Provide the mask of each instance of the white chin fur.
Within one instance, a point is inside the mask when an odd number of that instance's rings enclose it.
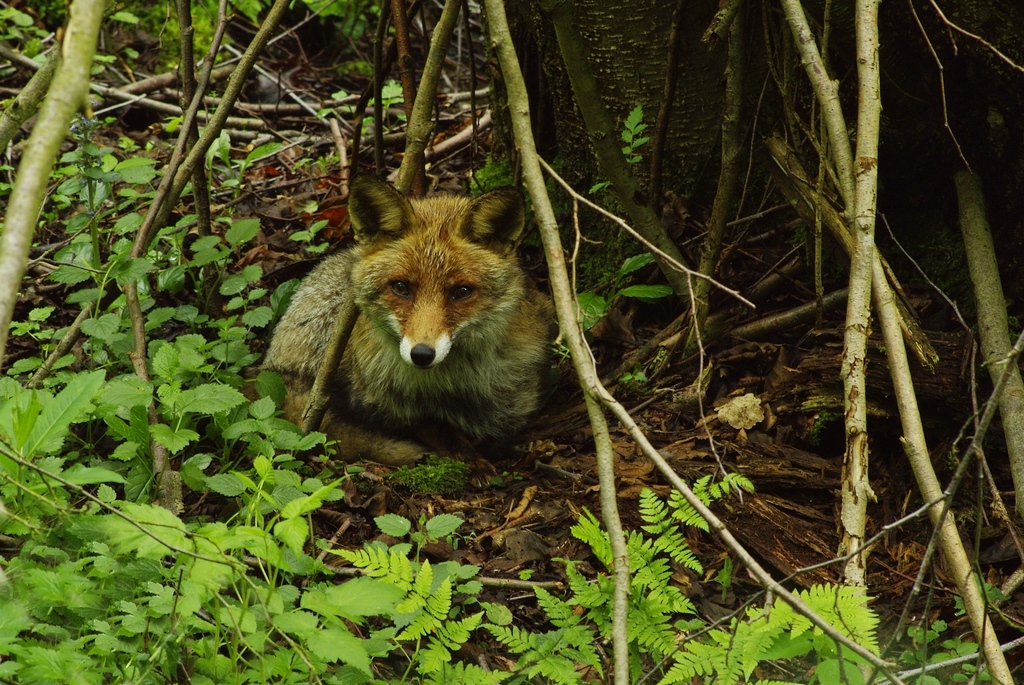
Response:
[[[444,360],[450,351],[452,346],[452,338],[447,334],[442,334],[433,344],[435,355],[433,362],[426,368],[430,368],[435,366]],[[399,349],[402,359],[407,363],[411,365],[416,366],[411,357],[411,350],[416,344],[407,337],[403,336],[401,340]]]

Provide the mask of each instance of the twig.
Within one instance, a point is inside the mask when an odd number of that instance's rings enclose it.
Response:
[[[576,191],[540,157],[538,163],[558,184],[576,200],[584,204],[614,222],[635,239],[654,253],[655,257],[663,260],[669,269],[689,276],[708,281],[711,285],[735,298],[750,308],[756,308],[756,305],[737,291],[718,282],[709,275],[702,274],[687,267],[662,251],[622,219],[594,203]]]
[[[329,398],[328,388],[341,360],[360,311],[350,300],[338,313],[325,353],[325,358],[318,368],[315,380],[309,395],[309,401],[303,417],[302,430],[306,433],[318,430],[326,412]]]
[[[0,117],[0,152],[5,150],[23,123],[34,115],[46,92],[49,87],[60,61],[60,49],[53,49],[43,67],[36,72],[10,105],[5,109]]]
[[[396,185],[399,191],[406,195],[413,187],[415,178],[423,174],[423,154],[432,128],[431,113],[434,107],[437,84],[451,37],[458,20],[462,0],[445,0],[444,8],[432,34],[430,48],[423,70],[412,112],[408,119],[406,145]]]
[[[427,149],[424,154],[425,162],[432,162],[442,158],[449,153],[457,150],[472,142],[474,138],[491,127],[492,123],[491,111],[487,110],[478,120],[471,112],[473,125],[467,127],[458,133]]]
[[[395,36],[394,41],[397,46],[399,74],[403,92],[403,103],[406,113],[407,121],[411,120],[413,107],[416,97],[416,88],[414,76],[414,68],[409,39],[409,23],[411,12],[407,16],[405,0],[391,0]],[[422,196],[424,191],[422,175],[417,175],[412,185],[413,195]]]
[[[93,83],[91,89],[107,97],[120,100],[124,106],[137,104],[171,116],[182,116],[183,112],[182,108],[173,104],[151,99],[142,95],[134,95],[120,89]],[[226,126],[233,128],[260,130],[265,130],[269,127],[262,120],[258,119],[235,117],[228,117],[225,122]],[[201,121],[208,121],[210,116],[203,112],[197,112],[196,117]],[[100,112],[107,112],[117,107],[110,107]]]
[[[720,175],[711,215],[707,224],[707,233],[700,248],[699,273],[709,276],[716,274],[723,244],[726,224],[736,202],[742,140],[740,128],[743,93],[743,75],[745,24],[743,16],[738,14],[733,22],[729,35],[727,62],[725,72],[725,90],[721,130],[722,134]],[[684,354],[691,348],[696,339],[696,333],[704,326],[710,307],[709,299],[710,283],[703,279],[694,284],[694,314]]]
[[[943,117],[943,124],[950,136],[961,160],[969,172],[971,168],[965,157],[958,140],[949,123],[944,76],[944,67],[918,15],[912,0],[907,0],[909,8],[917,26],[922,35],[935,62],[938,70]]]
[[[660,219],[635,179],[623,154],[609,113],[603,102],[596,80],[587,62],[587,51],[580,32],[572,0],[543,0],[542,6],[551,13],[562,58],[602,171],[611,184],[616,196],[639,233],[650,243],[656,246],[661,253],[680,263],[685,263],[685,259],[667,233]],[[669,284],[678,297],[687,299],[689,283],[686,274],[670,267],[663,256],[655,252],[655,258]]]
[[[72,117],[86,99],[92,61],[105,3],[101,0],[75,0],[71,5],[69,23],[61,49],[64,57],[56,72],[22,156],[6,213],[4,230],[0,236],[0,367],[3,362],[10,325],[35,228],[51,171],[61,144],[67,134]]]
[[[773,314],[735,328],[729,332],[731,336],[747,340],[761,340],[766,339],[772,335],[792,328],[802,324],[813,322],[817,313],[818,301],[812,301],[794,308]],[[847,289],[842,289],[830,293],[823,298],[821,304],[824,311],[829,311],[844,303],[847,296]]]
[[[68,331],[42,364],[34,373],[26,385],[30,388],[37,388],[48,375],[54,364],[62,357],[68,353],[78,339],[82,323],[90,317],[97,303],[92,302],[83,307]]]
[[[714,36],[720,39],[725,39],[730,26],[742,4],[742,0],[719,0],[719,8],[701,39],[705,43],[711,43]]]
[[[934,0],[928,0],[942,21],[951,29],[980,43],[994,54],[1011,68],[1017,71],[1024,73],[1024,67],[1015,63],[993,45],[980,36],[966,30],[949,20]]]
[[[682,23],[685,0],[677,0],[672,20],[668,41],[668,54],[663,93],[651,142],[650,183],[652,200],[658,207],[662,202],[662,178],[664,149],[673,108],[679,70],[678,63],[681,50]]]
[[[347,155],[347,146],[341,133],[340,128],[335,117],[330,117],[329,122],[331,130],[339,156],[339,192],[341,197],[344,198],[348,196],[349,188],[349,177],[350,173]]]
[[[383,59],[383,43],[386,35],[391,9],[391,3],[382,2],[378,22],[373,40],[373,78],[372,82],[374,105],[374,132],[375,174],[379,179],[385,175],[383,119],[384,115],[382,92],[384,72]],[[390,47],[394,48],[396,44],[393,42]],[[355,162],[356,154],[354,150],[353,157]],[[354,138],[354,146],[358,145]]]

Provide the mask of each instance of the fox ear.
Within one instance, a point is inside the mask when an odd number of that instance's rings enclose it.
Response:
[[[524,208],[522,196],[518,190],[508,187],[488,192],[473,200],[470,206],[463,230],[466,237],[471,241],[508,248],[512,247],[522,232],[524,225]]]
[[[368,244],[384,238],[394,239],[403,235],[412,224],[413,211],[408,200],[390,185],[368,175],[359,175],[351,181],[348,209],[351,225],[356,239],[359,243]]]

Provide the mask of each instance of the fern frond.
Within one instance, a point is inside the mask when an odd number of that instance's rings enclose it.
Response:
[[[452,605],[452,595],[453,589],[449,578],[445,578],[439,585],[436,591],[430,594],[426,599],[426,608],[429,613],[434,616],[437,620],[442,621],[447,618]]]
[[[434,632],[440,625],[439,621],[428,613],[425,612],[418,615],[400,632],[396,638],[397,641],[410,640],[416,640]]]
[[[608,569],[612,569],[613,557],[610,544],[607,535],[601,527],[600,522],[590,511],[584,508],[577,523],[569,529],[572,535],[589,546],[596,557]]]
[[[501,626],[490,624],[485,624],[484,628],[490,632],[497,640],[515,654],[521,654],[536,649],[538,640],[538,634],[513,626]]]

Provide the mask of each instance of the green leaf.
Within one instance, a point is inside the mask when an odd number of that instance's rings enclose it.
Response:
[[[628,115],[624,123],[624,127],[623,140],[626,140],[625,133],[627,131],[632,132],[636,131],[637,126],[641,124],[643,117],[643,106],[638,104]]]
[[[652,302],[674,294],[672,288],[666,285],[659,285],[632,285],[622,289],[619,294],[624,297],[631,297],[646,302]]]
[[[603,297],[592,292],[584,292],[578,294],[577,298],[580,310],[581,319],[581,323],[585,331],[591,328],[604,316],[607,311],[609,304]]]
[[[249,413],[254,419],[261,420],[271,419],[276,411],[276,406],[274,400],[269,397],[264,397],[251,403],[249,407]]]
[[[146,184],[153,180],[159,174],[154,167],[155,160],[142,157],[131,157],[117,164],[114,170],[121,174],[122,180],[126,183],[135,185]]]
[[[124,235],[128,233],[136,231],[142,225],[143,219],[142,215],[136,212],[130,212],[121,216],[114,225],[113,230],[119,235]]]
[[[119,461],[123,461],[125,462],[133,460],[138,454],[140,445],[133,441],[128,441],[118,445],[111,454],[109,458]]]
[[[401,538],[407,535],[411,529],[411,523],[408,519],[396,514],[385,514],[374,519],[377,526],[382,532],[393,537]]]
[[[114,482],[117,483],[125,483],[123,476],[104,468],[90,467],[86,467],[79,463],[73,465],[61,474],[62,477],[72,483],[79,485],[83,485]]]
[[[167,448],[172,454],[176,454],[193,441],[199,439],[199,434],[195,431],[190,429],[182,428],[175,430],[165,424],[160,423],[151,425],[150,432],[153,440]]]
[[[283,542],[296,554],[301,554],[303,547],[309,535],[309,525],[306,520],[300,517],[294,518],[287,518],[277,523],[274,527],[274,535]]]
[[[306,644],[312,653],[327,662],[341,662],[353,666],[368,675],[372,675],[370,669],[370,659],[362,641],[347,631],[340,629],[327,629],[315,633],[306,640]]]
[[[267,326],[273,318],[273,310],[269,307],[265,306],[261,306],[245,312],[242,317],[242,321],[245,326],[252,328],[261,328]]]
[[[241,272],[227,276],[222,283],[220,289],[221,294],[227,296],[235,295],[243,291],[249,283],[259,280],[262,276],[262,267],[257,264],[252,264],[243,268]]]
[[[122,319],[118,314],[107,313],[98,318],[90,318],[82,322],[81,328],[84,333],[90,337],[99,339],[105,342],[110,342],[120,331]]]
[[[150,260],[142,258],[135,258],[119,264],[115,272],[115,277],[119,285],[135,281],[156,268]]]
[[[273,618],[273,622],[274,626],[283,632],[298,637],[302,639],[306,639],[313,635],[318,629],[318,617],[312,613],[300,610],[277,614]]]
[[[46,454],[54,452],[62,445],[70,424],[78,420],[90,405],[91,400],[95,397],[105,380],[105,371],[96,371],[76,375],[58,395],[48,402],[41,412],[26,440],[21,455],[28,459],[37,454]]]
[[[440,514],[428,520],[425,527],[427,533],[431,538],[436,539],[444,538],[453,533],[465,522],[462,518],[451,514]]]
[[[152,362],[153,371],[160,377],[167,380],[171,380],[176,374],[180,365],[178,352],[171,344],[165,344],[159,347],[153,357]]]
[[[183,462],[180,468],[180,472],[183,482],[190,488],[197,491],[205,490],[207,486],[207,478],[203,472],[212,462],[212,455],[204,453],[194,455]]]
[[[247,242],[256,236],[260,229],[260,222],[258,218],[248,218],[234,221],[231,227],[225,231],[225,238],[232,247],[236,247]]]
[[[215,383],[206,383],[182,392],[181,405],[183,411],[211,415],[223,412],[242,404],[246,401],[244,396],[238,391],[226,385]]]
[[[124,375],[114,379],[109,382],[100,397],[102,403],[115,406],[129,408],[137,406],[148,406],[153,398],[153,391],[152,384],[139,378],[135,375]]]
[[[619,270],[618,275],[620,279],[654,262],[654,256],[650,253],[642,253],[637,255],[627,258],[623,263]]]
[[[206,479],[206,486],[213,492],[229,497],[235,497],[245,492],[246,487],[243,481],[236,475],[232,473],[222,473],[211,476]]]
[[[279,406],[283,404],[286,393],[286,387],[284,381],[280,375],[275,372],[267,370],[261,370],[254,383],[257,393],[262,397],[269,397]]]
[[[140,19],[127,10],[121,10],[110,15],[110,19],[121,22],[132,24],[138,24]],[[152,162],[151,160],[145,160]]]

